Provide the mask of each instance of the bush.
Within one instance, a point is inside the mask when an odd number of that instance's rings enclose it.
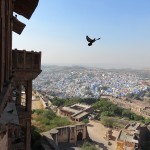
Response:
[[[59,107],[60,106],[64,105],[65,101],[64,99],[60,99],[56,98],[52,100],[52,104]]]
[[[112,113],[108,111],[105,111],[101,113],[101,117],[108,116],[112,116]]]
[[[121,124],[116,122],[113,122],[113,127],[122,128],[124,128],[124,125]]]
[[[101,118],[101,123],[106,126],[109,127],[113,127],[113,124],[114,122],[112,118],[104,117]]]
[[[89,119],[87,117],[85,120],[84,118],[82,122],[86,124],[90,123],[89,122]]]
[[[53,112],[49,110],[45,110],[45,112],[44,110],[42,116],[45,118],[50,119],[50,120],[56,117],[56,114]]]
[[[61,117],[57,116],[56,115],[54,112],[47,110],[37,110],[33,112],[37,114],[35,117],[33,115],[32,119],[33,121],[34,119],[33,124],[35,124],[36,128],[36,131],[40,132],[44,132],[56,127],[64,126],[69,125],[72,123],[66,118]]]
[[[44,112],[43,111],[42,109],[35,109],[37,110],[33,110],[32,113],[37,113],[35,114],[39,115]]]
[[[148,118],[143,121],[146,123],[150,123],[150,118]]]
[[[98,148],[97,148],[93,145],[87,142],[84,142],[84,143],[81,148],[81,150],[98,150]]]

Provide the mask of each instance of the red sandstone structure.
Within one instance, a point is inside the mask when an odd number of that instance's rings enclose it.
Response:
[[[81,104],[76,103],[78,104],[71,105],[73,106],[63,107],[59,109],[61,115],[69,117],[71,120],[80,122],[81,121],[93,112],[95,110],[91,107],[93,106]]]
[[[84,123],[82,123],[80,124],[72,125],[61,127],[54,128],[49,131],[41,133],[41,134],[43,138],[47,143],[49,146],[50,144],[52,148],[53,146],[53,149],[58,150],[62,143],[69,143],[74,144],[76,145],[78,141],[80,141],[84,140],[88,138],[87,127]]]
[[[14,12],[28,19],[31,17],[38,4],[38,0],[0,0],[0,18],[1,16],[0,23],[0,150],[30,150],[31,138],[31,115],[32,93],[32,80],[36,78],[40,74],[41,70],[41,52],[28,51],[24,50],[12,50],[12,31],[16,32],[17,34],[21,34],[25,26],[25,24],[21,22],[15,17],[13,15]],[[23,100],[20,93],[25,92],[25,97]]]
[[[129,124],[123,129],[125,130],[121,130],[116,141],[117,146],[116,149],[117,150],[126,150],[124,149],[132,150],[136,150],[140,149],[141,143],[141,132],[142,132],[141,130],[142,128],[140,124],[138,123],[131,123],[133,124]]]

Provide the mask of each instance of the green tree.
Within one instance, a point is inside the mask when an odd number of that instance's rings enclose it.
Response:
[[[60,106],[64,105],[65,101],[64,99],[62,99],[56,98],[52,100],[52,104],[59,107]]]
[[[134,120],[137,121],[144,121],[144,120],[143,116],[141,116],[134,114]]]
[[[86,124],[90,123],[89,122],[89,120],[90,119],[86,118],[85,119],[84,118],[82,122]]]
[[[104,117],[101,118],[101,123],[106,126],[109,127],[113,127],[114,120],[113,122],[112,118]]]
[[[150,123],[150,118],[146,118],[148,119],[145,119],[145,123]]]
[[[109,111],[105,111],[101,113],[101,117],[108,116],[112,116],[112,115]]]
[[[93,104],[98,101],[96,98],[83,98],[85,99],[80,99],[80,103],[84,103],[89,105]]]
[[[119,107],[113,104],[109,107],[109,108],[113,115],[114,114],[115,114],[119,116],[122,114],[122,108]]]
[[[124,117],[131,118],[131,111],[129,110],[124,109],[122,112],[122,116]]]

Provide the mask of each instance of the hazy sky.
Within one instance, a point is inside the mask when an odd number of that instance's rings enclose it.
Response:
[[[115,68],[131,68],[150,68],[150,0],[40,0],[37,8],[29,21],[18,15],[18,18],[27,25],[21,35],[13,34],[13,48],[24,49],[29,50],[42,51],[42,64],[77,65],[85,65]],[[101,37],[102,39],[94,43],[93,46],[89,47],[85,38],[87,34],[92,38],[96,38]]]

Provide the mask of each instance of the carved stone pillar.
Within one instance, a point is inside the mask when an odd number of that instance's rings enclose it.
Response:
[[[1,93],[3,89],[4,79],[4,69],[5,63],[4,61],[5,57],[4,53],[5,55],[4,51],[5,53],[5,2],[4,0],[0,0],[0,18],[1,16],[0,23],[0,91]]]
[[[26,108],[25,108],[27,112],[30,112],[30,120],[27,120],[26,125],[26,150],[30,150],[31,138],[31,114],[32,100],[32,80],[28,80],[26,83],[25,92],[26,90]]]
[[[32,102],[32,80],[28,80],[30,81],[27,81],[26,90],[26,111],[31,112]]]
[[[26,150],[30,150],[31,148],[31,121],[29,119],[26,123]]]
[[[21,84],[18,84],[16,88],[16,105],[19,105],[20,107],[21,103]]]

